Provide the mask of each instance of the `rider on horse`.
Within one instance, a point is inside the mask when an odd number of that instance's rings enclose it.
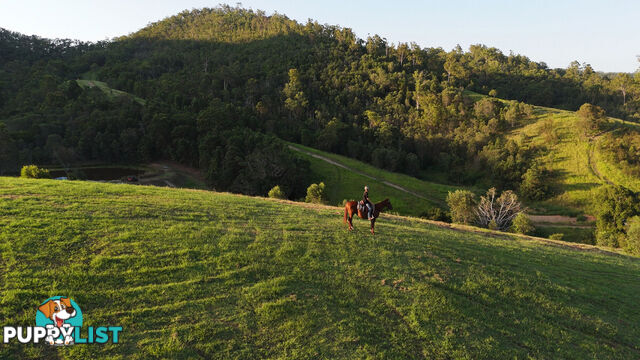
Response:
[[[376,219],[379,213],[387,209],[392,210],[393,208],[388,198],[374,205],[369,201],[368,192],[369,188],[365,186],[362,201],[348,201],[345,203],[344,218],[344,222],[349,224],[349,230],[353,230],[353,226],[352,219],[354,215],[363,219],[365,219],[365,212],[366,214],[371,223],[371,233],[375,235],[374,228]]]
[[[368,193],[369,189],[365,184],[364,190],[362,203],[367,207],[368,211],[368,219],[371,220],[373,219],[373,215],[374,207],[372,203],[370,201],[368,197]]]

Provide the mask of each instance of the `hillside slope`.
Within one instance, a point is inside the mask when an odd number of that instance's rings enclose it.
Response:
[[[637,183],[638,179],[628,175],[624,176],[613,176],[610,174],[621,171],[614,164],[606,163],[599,152],[598,143],[600,136],[594,136],[586,137],[581,134],[578,124],[579,118],[575,112],[535,106],[535,117],[523,126],[516,129],[510,134],[511,138],[518,139],[524,143],[541,147],[545,150],[540,153],[536,161],[554,172],[554,196],[544,201],[534,204],[539,213],[556,214],[561,213],[570,215],[583,214],[595,215],[595,206],[594,201],[597,190],[604,184],[615,184],[627,186]],[[609,122],[614,128],[629,127],[640,129],[636,124],[613,118],[609,118]]]
[[[82,307],[86,324],[110,324],[123,326],[120,345],[59,347],[12,345],[0,347],[1,358],[34,358],[39,357],[86,358],[117,356],[129,358],[363,358],[631,358],[640,356],[640,315],[637,311],[637,296],[640,292],[640,262],[635,258],[596,251],[589,251],[513,237],[462,231],[415,219],[385,216],[379,220],[375,237],[367,234],[365,221],[356,221],[356,231],[347,233],[340,209],[203,191],[80,182],[0,178],[1,324],[32,325],[37,305],[49,296],[68,295]]]

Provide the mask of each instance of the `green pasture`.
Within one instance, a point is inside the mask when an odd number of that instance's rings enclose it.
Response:
[[[108,324],[123,326],[119,344],[59,346],[10,344],[0,346],[0,358],[17,359],[53,358],[66,359],[112,358],[321,359],[483,359],[524,358],[609,359],[636,358],[640,352],[640,315],[636,302],[640,289],[640,263],[637,258],[566,243],[553,243],[465,228],[450,228],[423,220],[384,215],[378,220],[376,236],[369,235],[366,221],[355,220],[355,231],[348,233],[339,208],[203,191],[87,182],[0,178],[0,261],[1,325],[33,326],[37,307],[48,296],[68,295],[82,307],[86,326]]]
[[[111,88],[107,83],[95,80],[77,79],[79,80],[75,80],[82,89],[96,87],[102,91],[111,99],[122,96],[130,97],[141,105],[145,105],[147,103],[144,99],[123,91]]]

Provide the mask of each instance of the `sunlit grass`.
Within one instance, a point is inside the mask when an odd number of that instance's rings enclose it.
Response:
[[[550,199],[532,204],[539,212],[552,214],[575,215],[582,213],[593,213],[593,199],[597,190],[603,183],[592,170],[589,164],[590,143],[588,138],[581,136],[576,125],[578,118],[574,112],[557,110],[549,111],[536,107],[537,117],[535,121],[513,133],[514,138],[524,136],[529,144],[543,148],[541,155],[536,161],[553,172],[554,178],[553,189],[555,194]],[[552,121],[555,137],[546,136],[542,129],[545,121]]]
[[[602,149],[596,144],[594,144],[594,161],[598,169],[603,176],[610,181],[628,188],[636,192],[640,192],[640,179],[625,173],[622,169],[609,161],[602,153]]]
[[[367,221],[355,221],[356,231],[349,233],[342,221],[342,209],[204,191],[81,182],[0,178],[0,259],[1,325],[33,325],[37,305],[51,295],[69,295],[83,308],[85,323],[123,325],[120,344],[59,347],[14,344],[0,346],[0,358],[222,358],[348,358],[576,358],[635,358],[640,351],[640,314],[637,310],[637,297],[640,292],[640,262],[637,258],[547,244],[522,238],[449,229],[416,219],[381,216],[375,237],[367,232]]]
[[[85,88],[89,88],[96,87],[98,88],[110,98],[114,98],[120,96],[125,96],[133,98],[137,102],[142,105],[146,104],[145,100],[141,98],[126,92],[109,87],[107,83],[95,80],[90,80],[78,79],[76,81],[80,87]]]

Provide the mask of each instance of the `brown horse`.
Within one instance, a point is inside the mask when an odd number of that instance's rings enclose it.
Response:
[[[355,213],[362,219],[367,219],[368,217],[367,210],[361,211],[357,210],[357,201],[348,201],[345,205],[344,218],[344,222],[349,224],[349,230],[353,230],[352,218]],[[374,205],[373,218],[371,221],[371,233],[374,234],[374,228],[375,222],[380,213],[386,209],[392,210],[393,209],[389,199],[386,199]]]

